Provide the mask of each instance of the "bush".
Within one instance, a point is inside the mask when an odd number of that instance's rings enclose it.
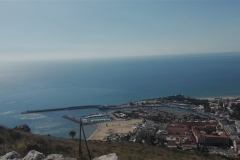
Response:
[[[38,145],[36,144],[29,144],[28,143],[27,148],[28,151],[33,150],[41,151]]]
[[[4,144],[5,141],[4,140],[1,136],[0,138],[0,144]]]
[[[28,151],[25,143],[23,142],[17,144],[17,149],[19,153],[27,154]]]
[[[13,139],[11,140],[17,141],[17,140],[21,139],[21,134],[18,132],[9,131],[11,132],[9,133],[11,138]]]
[[[59,153],[63,153],[67,154],[70,153],[71,149],[71,147],[69,146],[63,146],[58,144],[58,145],[55,146],[55,150]]]

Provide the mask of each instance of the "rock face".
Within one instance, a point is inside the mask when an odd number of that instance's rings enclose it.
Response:
[[[44,160],[77,160],[75,158],[63,157],[62,155],[58,154],[50,154],[52,155],[48,155]]]
[[[14,129],[26,132],[30,132],[31,130],[28,125],[24,124],[22,125],[16,126]]]
[[[48,155],[44,160],[57,160],[55,159],[62,160],[63,158],[63,156],[59,154],[50,154],[52,155]]]
[[[10,152],[0,158],[0,160],[10,160],[16,158],[16,159],[20,158],[20,154],[14,151]]]
[[[22,159],[25,160],[42,160],[44,158],[46,158],[44,157],[46,156],[41,153],[37,151],[33,150],[32,150],[30,151],[29,151],[27,155]]]
[[[75,158],[63,157],[63,155],[58,154],[54,154],[48,155],[45,159],[45,155],[37,151],[33,150],[32,150],[30,151],[29,151],[27,155],[23,158],[20,158],[20,154],[18,154],[18,153],[14,151],[10,152],[5,155],[1,157],[0,156],[0,160],[76,160]]]
[[[102,157],[97,157],[92,160],[118,160],[118,158],[116,154],[117,153],[111,153],[111,154],[100,156]]]

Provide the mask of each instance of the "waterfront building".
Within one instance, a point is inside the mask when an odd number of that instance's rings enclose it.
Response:
[[[176,123],[174,124],[170,124],[167,126],[167,130],[169,135],[186,135],[187,132],[189,132],[189,128],[185,125]]]
[[[168,136],[167,138],[166,136],[167,146],[168,147],[174,148],[177,147],[177,144],[180,144],[179,138],[174,137],[170,136]]]
[[[216,144],[229,145],[229,136],[227,136],[225,132],[216,132],[216,126],[214,125],[207,125],[203,126],[192,126],[192,131],[197,143],[203,144],[214,145]]]

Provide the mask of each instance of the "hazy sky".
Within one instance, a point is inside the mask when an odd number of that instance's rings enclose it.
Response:
[[[233,1],[229,0],[224,1],[218,0],[199,1],[195,0],[183,1],[163,1],[157,0],[153,1],[145,0],[114,0],[66,1],[31,1],[0,1],[0,60],[23,60],[46,59],[60,59],[98,57],[137,56],[148,55],[176,54],[193,53],[228,52],[240,51],[240,0]]]

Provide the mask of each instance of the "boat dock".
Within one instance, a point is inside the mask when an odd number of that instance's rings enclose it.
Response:
[[[110,119],[94,119],[89,121],[89,123],[86,119],[82,119],[82,124],[85,125],[98,123],[102,122],[113,121]],[[62,117],[74,122],[78,123],[79,125],[80,123],[80,118],[77,118],[70,116],[65,115],[63,116]]]

